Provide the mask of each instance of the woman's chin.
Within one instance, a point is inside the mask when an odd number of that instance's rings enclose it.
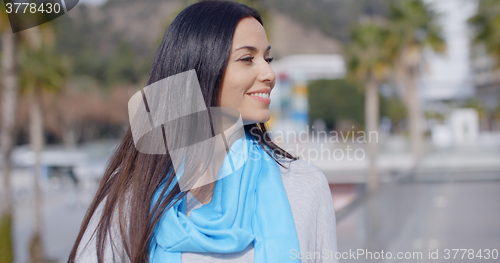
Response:
[[[243,121],[243,125],[247,125],[259,123],[264,123],[270,120],[270,115],[266,115],[268,116],[264,116],[261,118],[244,118]]]

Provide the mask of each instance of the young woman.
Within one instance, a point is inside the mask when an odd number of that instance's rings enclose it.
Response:
[[[276,77],[270,66],[270,49],[260,16],[257,11],[242,4],[226,1],[202,1],[188,7],[179,14],[168,29],[160,45],[149,76],[148,85],[174,75],[194,69],[207,107],[228,107],[238,110],[244,125],[244,135],[230,146],[232,150],[245,150],[249,155],[243,165],[217,181],[186,191],[178,185],[171,154],[147,154],[137,151],[130,127],[109,163],[95,197],[85,217],[68,262],[293,262],[334,262],[337,249],[334,207],[326,178],[318,168],[295,158],[272,142],[264,123],[270,119],[269,95],[274,86]]]

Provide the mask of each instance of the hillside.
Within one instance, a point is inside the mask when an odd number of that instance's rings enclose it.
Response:
[[[58,34],[57,47],[60,52],[74,58],[74,75],[89,75],[108,86],[118,82],[141,83],[149,68],[157,46],[169,22],[187,4],[182,0],[109,0],[104,6],[95,6],[80,4],[65,16],[58,18],[54,22]],[[349,28],[364,14],[383,14],[385,5],[380,4],[388,0],[311,0],[307,1],[297,0],[269,0],[260,2],[268,11],[270,23],[266,25],[274,54],[278,57],[294,54],[312,54],[341,53],[342,42],[347,40]]]
[[[97,49],[104,53],[108,53],[111,47],[122,41],[129,43],[139,55],[150,55],[166,28],[167,22],[185,5],[180,1],[171,0],[167,1],[149,0],[114,0],[101,7],[82,5],[77,6],[69,15],[65,20],[72,19],[76,22],[88,18],[95,28],[89,29],[99,35]],[[271,25],[267,27],[271,29],[269,33],[273,49],[281,56],[300,53],[336,53],[340,51],[340,44],[333,35],[328,35],[318,27],[305,24],[295,18],[294,14],[278,10],[275,8],[269,7]]]

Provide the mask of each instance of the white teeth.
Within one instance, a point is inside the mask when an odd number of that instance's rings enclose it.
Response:
[[[269,93],[249,93],[249,95],[256,96],[263,98],[269,98]]]

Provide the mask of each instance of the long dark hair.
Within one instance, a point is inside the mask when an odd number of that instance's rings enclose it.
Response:
[[[164,212],[188,192],[182,192],[174,179],[173,167],[168,153],[164,155],[142,154],[135,149],[130,126],[109,162],[99,186],[96,195],[85,216],[78,236],[71,252],[68,262],[74,262],[82,238],[96,209],[104,201],[101,218],[95,232],[97,257],[99,262],[103,262],[105,243],[110,237],[113,217],[118,215],[121,244],[128,260],[135,263],[148,261],[148,250],[153,231]],[[231,50],[234,31],[239,21],[246,17],[252,17],[262,23],[259,13],[254,9],[243,4],[227,1],[202,1],[189,6],[180,13],[171,24],[160,44],[148,78],[148,85],[173,75],[190,70],[195,68],[207,108],[217,106],[219,91]],[[272,142],[264,123],[244,126],[255,140],[277,161],[276,157],[284,157],[295,160],[295,158]],[[167,196],[157,201],[151,210],[151,204],[155,193],[165,181],[166,185],[161,196]],[[166,194],[166,189],[173,189]]]

